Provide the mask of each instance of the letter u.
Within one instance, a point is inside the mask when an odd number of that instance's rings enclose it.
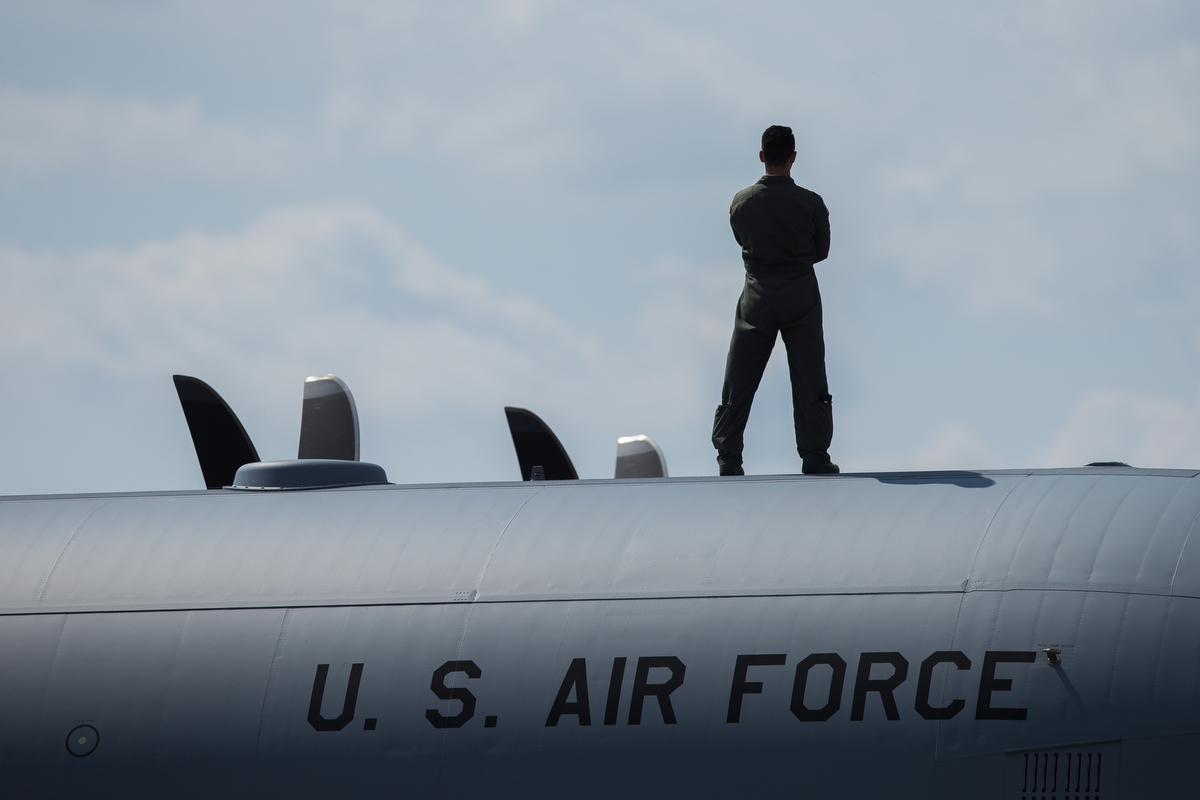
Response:
[[[340,731],[353,720],[363,667],[361,662],[352,665],[347,687],[342,713],[334,719],[327,719],[322,716],[321,709],[329,666],[329,664],[318,664],[316,671],[308,714],[308,721],[316,731]]]

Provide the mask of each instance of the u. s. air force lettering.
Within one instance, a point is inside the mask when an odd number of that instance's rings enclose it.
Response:
[[[841,710],[848,664],[838,653],[811,653],[795,664],[789,710],[801,722],[825,722]],[[680,723],[671,695],[685,683],[686,665],[678,656],[637,656],[625,724],[640,725],[650,700],[654,702],[665,726]],[[850,701],[850,721],[862,721],[872,695],[877,696],[888,721],[900,721],[901,713],[894,691],[909,678],[909,660],[898,651],[860,652]],[[1033,664],[1036,651],[985,651],[975,699],[975,720],[1026,720],[1029,709],[1000,704],[996,694],[1012,691],[1013,679],[996,674],[1001,665]],[[438,699],[460,704],[454,715],[432,707],[423,712],[434,729],[463,728],[475,715],[478,697],[466,687],[447,685],[447,678],[454,672],[475,680],[482,677],[482,669],[472,660],[449,660],[434,670],[429,688]],[[573,658],[550,704],[544,727],[555,727],[571,716],[580,727],[593,725],[587,657]],[[788,654],[738,654],[733,667],[726,718],[728,724],[741,724],[745,697],[762,693],[771,668],[787,666]],[[943,706],[932,706],[930,699],[934,670],[939,664],[962,671],[971,671],[974,662],[962,651],[936,651],[920,662],[913,710],[924,720],[948,720],[967,708],[966,698],[952,698]],[[317,665],[307,719],[316,731],[340,731],[352,721],[364,664],[355,662],[350,673],[340,716],[328,720],[321,712],[329,664]],[[614,657],[604,701],[603,726],[617,725],[628,656]],[[810,678],[819,671],[826,672],[827,690],[817,698],[809,689]],[[487,716],[484,727],[496,727],[497,717]],[[365,729],[376,730],[376,718],[367,719]]]

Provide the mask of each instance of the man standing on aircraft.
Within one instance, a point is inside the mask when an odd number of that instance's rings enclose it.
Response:
[[[821,299],[813,265],[827,258],[830,241],[828,211],[820,196],[797,185],[789,175],[796,158],[795,139],[790,127],[772,125],[763,133],[760,157],[767,173],[752,186],[736,194],[730,207],[730,221],[737,242],[741,245],[746,277],[737,308],[720,403],[715,414],[712,441],[717,450],[720,475],[742,475],[743,435],[755,394],[778,334],[782,334],[787,353],[791,378],[796,442],[805,475],[840,472],[827,453],[833,434],[832,398],[828,391],[825,366]]]

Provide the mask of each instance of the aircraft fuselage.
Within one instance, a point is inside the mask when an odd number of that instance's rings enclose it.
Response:
[[[418,797],[839,797],[1125,798],[1187,795],[1200,775],[1192,755],[1200,743],[1200,542],[1188,537],[1200,511],[1198,473],[1119,469],[379,487],[327,491],[182,493],[0,499],[0,750],[5,784],[38,796],[338,797],[381,792]]]

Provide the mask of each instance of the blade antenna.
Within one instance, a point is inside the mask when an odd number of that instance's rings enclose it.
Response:
[[[535,414],[527,409],[512,407],[504,407],[506,416],[521,470],[522,480],[530,481],[534,467],[541,467],[546,480],[578,480],[578,475],[567,453],[550,427]]]
[[[668,476],[665,456],[659,445],[650,437],[643,435],[637,435],[618,438],[614,478],[662,478]]]
[[[232,484],[238,468],[244,464],[260,461],[257,451],[240,421],[222,397],[203,381],[191,376],[174,375],[173,379],[185,418],[187,422],[207,489],[218,489]]]
[[[298,459],[328,459],[358,461],[360,453],[359,424],[355,401],[349,387],[336,375],[310,376],[305,379],[301,427],[298,452]]]

